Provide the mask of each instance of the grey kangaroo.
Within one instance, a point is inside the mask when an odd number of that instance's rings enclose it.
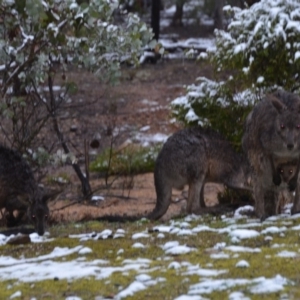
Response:
[[[300,141],[300,98],[294,94],[283,91],[278,91],[275,93],[266,95],[253,109],[248,116],[245,123],[245,130],[242,141],[243,148],[247,155],[251,166],[253,170],[253,188],[255,203],[255,212],[257,216],[263,220],[268,216],[276,214],[276,210],[282,177],[280,173],[276,170],[276,166],[287,163],[291,161],[296,162],[294,175],[289,180],[289,189],[298,189],[297,184],[299,169]],[[295,200],[293,209],[299,210],[299,206]]]
[[[29,218],[33,223],[38,234],[43,236],[45,229],[45,225],[49,214],[49,210],[45,199],[42,195],[34,178],[33,172],[28,164],[18,152],[0,145],[0,209],[4,208],[9,212],[8,221],[13,223],[13,210],[17,209],[21,211],[21,215],[26,209]]]
[[[250,170],[246,159],[241,155],[235,152],[229,142],[224,139],[221,135],[210,129],[204,129],[200,127],[193,127],[195,128],[184,129],[175,133],[166,141],[157,157],[154,173],[154,180],[157,198],[155,208],[147,217],[151,219],[158,219],[165,214],[171,202],[171,198],[172,188],[182,189],[187,183],[189,186],[187,209],[187,213],[197,212],[201,207],[205,206],[203,195],[204,186],[206,182],[222,183],[232,188],[241,189],[250,189],[247,182],[250,178]]]
[[[295,190],[296,188],[296,182],[294,182],[295,174],[300,171],[298,169],[297,161],[293,161],[277,165],[276,168],[277,172],[280,174],[282,182],[280,185],[279,190],[280,188],[278,201],[277,203],[276,214],[280,213],[283,209],[287,203],[292,203],[294,198],[294,197],[291,192]]]

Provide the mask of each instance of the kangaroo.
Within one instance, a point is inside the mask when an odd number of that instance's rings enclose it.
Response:
[[[298,163],[297,161],[293,161],[289,162],[276,165],[276,169],[281,178],[281,181],[284,183],[288,184],[288,188],[290,191],[294,191],[296,188],[296,182],[294,182],[295,175],[299,172]]]
[[[241,155],[234,151],[230,143],[223,138],[220,134],[210,129],[205,129],[198,126],[197,127],[180,130],[169,137],[159,153],[156,161],[154,173],[154,180],[157,198],[155,209],[148,215],[148,219],[158,219],[165,214],[171,202],[171,198],[172,188],[182,189],[187,183],[189,186],[187,209],[187,213],[197,212],[200,208],[205,206],[203,194],[204,186],[206,182],[222,183],[232,188],[239,189],[247,189],[251,190],[247,182],[250,177],[250,168],[245,158]]]
[[[245,131],[242,140],[242,146],[247,155],[248,159],[253,170],[253,188],[255,203],[255,212],[257,216],[263,220],[268,216],[276,214],[276,204],[278,200],[279,187],[282,181],[282,177],[276,168],[277,163],[283,164],[292,161],[296,161],[297,170],[292,178],[289,179],[289,184],[292,189],[298,189],[297,184],[299,166],[300,144],[300,98],[294,94],[283,91],[278,91],[274,93],[266,95],[260,102],[258,102],[248,116],[245,123]],[[296,199],[293,206],[298,208]]]
[[[21,213],[26,209],[29,218],[33,223],[38,234],[43,235],[45,231],[45,227],[49,212],[45,197],[43,197],[34,178],[33,172],[28,164],[18,152],[0,145],[0,209],[5,208],[8,212],[8,219],[11,223],[13,220],[13,210],[20,209]]]
[[[276,214],[280,213],[284,207],[287,203],[292,203],[294,196],[290,193],[296,189],[296,183],[298,182],[294,182],[295,175],[298,171],[299,172],[297,164],[297,161],[293,161],[286,163],[282,164],[278,164],[276,167],[277,172],[280,174],[282,182],[280,185],[281,188],[279,193],[279,197],[276,209]]]

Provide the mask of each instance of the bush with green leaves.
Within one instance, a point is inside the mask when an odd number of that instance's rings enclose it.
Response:
[[[118,74],[121,62],[137,63],[143,48],[151,39],[152,33],[135,14],[122,15],[124,22],[116,24],[113,14],[118,7],[118,1],[91,0],[80,5],[74,0],[3,0],[0,5],[0,74],[1,84],[0,88],[1,96],[0,103],[1,123],[5,121],[5,126],[1,126],[7,139],[18,148],[29,148],[45,124],[68,98],[69,94],[77,89],[72,82],[68,82],[66,75],[71,65],[87,69],[94,72],[102,79],[114,79]],[[64,79],[64,84],[57,90],[54,86],[54,81],[57,74]],[[26,116],[29,120],[25,121]]]
[[[62,148],[65,153],[70,155],[70,150],[67,143],[66,132],[62,131],[60,116],[66,114],[71,102],[71,95],[81,88],[68,79],[67,73],[74,68],[83,68],[95,73],[102,80],[113,80],[118,76],[121,63],[138,64],[139,58],[143,51],[143,47],[151,41],[152,33],[136,14],[120,14],[117,18],[118,1],[95,0],[83,1],[79,4],[74,0],[2,0],[0,4],[0,98],[0,141],[28,155],[32,153],[35,157],[39,155],[38,149],[44,149],[43,153],[56,151]],[[84,182],[85,178],[75,159],[70,162],[80,179]],[[47,139],[47,133],[51,125],[58,139],[50,143]],[[90,99],[85,99],[83,105],[87,104]],[[89,193],[88,186],[85,193]],[[39,162],[40,158],[33,161]]]
[[[176,118],[188,124],[200,124],[204,126],[210,126],[222,133],[232,141],[240,145],[241,137],[243,129],[242,125],[245,117],[252,108],[254,103],[260,99],[263,93],[279,88],[295,91],[299,90],[300,50],[300,5],[298,0],[263,0],[244,10],[236,7],[227,6],[223,8],[232,18],[227,30],[215,30],[215,47],[201,54],[199,58],[204,59],[213,65],[215,72],[215,79],[199,78],[197,83],[187,87],[187,95],[176,99],[172,102],[173,112]]]

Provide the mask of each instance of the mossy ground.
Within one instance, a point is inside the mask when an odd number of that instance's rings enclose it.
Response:
[[[187,262],[194,266],[211,270],[224,270],[228,272],[210,278],[215,279],[254,279],[260,277],[272,278],[279,274],[291,282],[280,292],[252,294],[248,286],[239,286],[201,295],[209,299],[227,299],[231,291],[242,291],[244,295],[252,299],[278,299],[284,297],[288,299],[300,299],[299,246],[300,239],[299,231],[290,229],[300,223],[300,219],[280,219],[251,228],[259,232],[271,226],[286,227],[281,233],[261,234],[255,238],[241,239],[236,245],[261,249],[259,253],[233,252],[225,249],[219,250],[212,248],[218,243],[226,243],[227,246],[234,245],[228,233],[204,231],[191,235],[180,235],[168,233],[164,233],[164,237],[153,229],[159,222],[152,223],[148,222],[120,223],[90,222],[77,224],[73,223],[50,227],[51,237],[55,239],[49,242],[14,246],[8,245],[0,246],[1,255],[17,258],[23,257],[28,258],[51,253],[55,247],[67,247],[72,248],[79,245],[91,248],[92,252],[84,255],[86,262],[102,259],[108,262],[100,267],[123,267],[125,259],[137,260],[139,258],[150,260],[148,267],[137,270],[117,271],[102,279],[97,279],[90,277],[73,280],[60,279],[60,270],[57,270],[57,277],[50,280],[45,280],[37,282],[23,283],[17,280],[8,280],[0,281],[0,299],[7,299],[18,290],[22,293],[21,299],[64,299],[68,296],[76,295],[82,299],[94,299],[98,296],[108,299],[112,299],[121,291],[130,285],[138,274],[145,273],[153,279],[161,278],[162,280],[144,290],[135,293],[125,299],[174,299],[189,292],[191,285],[201,282],[208,278],[196,274],[186,275],[188,267],[183,265],[178,269],[168,267],[172,261],[181,264]],[[69,234],[100,232],[108,228],[114,233],[120,228],[125,230],[124,237],[81,241],[77,238],[69,238]],[[197,249],[187,254],[174,255],[166,254],[161,246],[170,241],[177,241],[181,244]],[[202,224],[215,229],[228,227],[228,221],[211,217],[205,217],[198,220],[189,221],[190,229]],[[65,261],[74,260],[79,257],[78,252],[70,255],[54,259],[56,261]],[[279,257],[278,253],[284,250],[299,253],[293,257]],[[211,258],[211,254],[221,252],[229,254],[229,258]],[[235,265],[242,260],[246,260],[251,265],[247,268],[239,268]],[[142,232],[148,233],[149,237],[133,239],[132,234]],[[241,228],[250,219],[243,219],[235,222],[236,228]],[[145,248],[133,248],[132,245],[137,242],[142,243]],[[175,225],[179,227],[182,220],[176,220]],[[273,239],[265,239],[268,234]]]

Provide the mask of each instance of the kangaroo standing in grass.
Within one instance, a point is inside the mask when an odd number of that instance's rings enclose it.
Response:
[[[151,219],[157,219],[163,216],[166,212],[171,202],[172,188],[182,189],[187,183],[189,186],[187,205],[187,213],[198,212],[201,207],[205,206],[203,194],[205,182],[209,182],[222,183],[232,188],[241,189],[250,189],[247,182],[250,177],[250,172],[247,161],[243,156],[235,152],[229,142],[224,139],[221,135],[210,129],[204,129],[200,127],[196,127],[181,130],[173,134],[166,142],[158,155],[155,166],[154,175],[154,180],[157,198],[155,208],[147,217]]]
[[[253,109],[248,116],[245,123],[245,130],[242,142],[244,150],[247,154],[250,163],[253,170],[253,188],[255,203],[255,212],[257,216],[263,220],[268,216],[276,214],[276,209],[278,201],[278,197],[281,187],[282,178],[276,167],[278,165],[296,161],[296,166],[294,176],[289,179],[289,183],[290,189],[296,189],[296,195],[292,212],[293,213],[300,211],[299,190],[299,184],[297,183],[299,170],[300,140],[300,99],[297,95],[283,91],[278,91],[275,93],[266,95]]]
[[[2,146],[0,146],[0,209],[5,208],[9,214],[9,221],[13,222],[13,210],[21,210],[21,214],[26,209],[30,220],[34,223],[35,229],[39,235],[43,235],[45,230],[46,221],[49,214],[49,210],[45,199],[42,195],[34,178],[33,172],[27,162],[23,159],[21,155],[15,151]]]

